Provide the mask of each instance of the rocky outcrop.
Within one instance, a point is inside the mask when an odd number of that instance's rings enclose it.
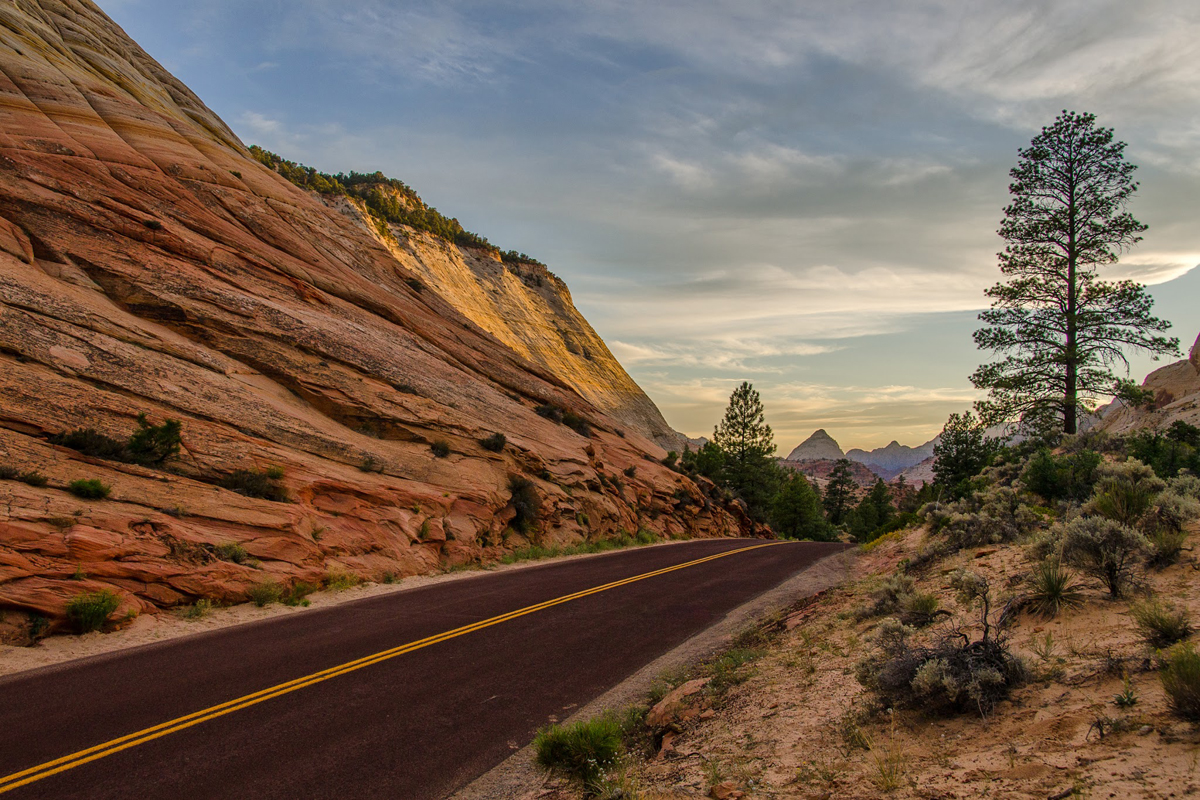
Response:
[[[203,597],[239,601],[255,583],[309,581],[340,571],[377,579],[488,561],[529,542],[566,543],[644,528],[674,537],[754,533],[739,507],[658,463],[664,451],[633,426],[606,413],[555,372],[555,362],[519,350],[454,306],[455,292],[421,290],[433,273],[425,258],[400,259],[351,217],[331,209],[253,160],[227,126],[87,0],[25,0],[0,6],[0,525],[0,609],[39,615],[61,625],[66,600],[88,589],[111,589],[123,599],[118,615],[173,606]],[[159,469],[101,459],[50,442],[51,435],[85,427],[122,441],[139,416],[182,421],[182,452]],[[281,484],[289,502],[243,496],[220,485],[238,472]],[[82,499],[68,488],[84,478],[112,487],[108,499]],[[444,247],[446,272],[475,273],[450,245],[425,242],[422,252]]]
[[[837,460],[831,459],[805,459],[801,460],[783,459],[778,462],[780,466],[793,471],[801,473],[817,482],[819,486],[824,487],[837,464]],[[865,465],[855,462],[849,462],[851,476],[860,487],[868,487],[873,485],[880,477]]]
[[[1151,372],[1142,383],[1142,388],[1149,390],[1153,395],[1151,402],[1144,407],[1130,407],[1118,399],[1096,411],[1089,428],[1112,433],[1125,433],[1142,429],[1164,429],[1177,420],[1200,427],[1200,337],[1198,337],[1188,357]]]
[[[803,442],[791,451],[785,460],[790,461],[821,460],[835,460],[843,458],[844,454],[837,442],[823,429],[818,429]]]
[[[559,378],[601,410],[665,448],[681,451],[685,438],[670,428],[653,402],[629,376],[583,316],[575,308],[566,284],[541,264],[529,261],[504,262],[495,250],[455,246],[430,233],[395,223],[381,227],[362,204],[346,196],[326,195],[320,199],[353,220],[392,254],[398,263],[444,297],[462,314],[526,359]]]

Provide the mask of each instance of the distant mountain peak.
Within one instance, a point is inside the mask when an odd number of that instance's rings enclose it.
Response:
[[[845,457],[845,455],[836,441],[823,429],[818,429],[788,455],[787,460],[795,461],[832,459],[836,460]]]

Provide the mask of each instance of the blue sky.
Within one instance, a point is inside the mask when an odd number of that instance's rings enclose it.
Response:
[[[1125,142],[1142,185],[1130,208],[1151,230],[1107,277],[1132,276],[1152,284],[1159,314],[1173,321],[1186,350],[1200,330],[1200,269],[1200,228],[1194,220],[1200,189],[1200,6],[1183,2],[1017,2],[849,0],[845,2],[537,2],[334,0],[101,0],[101,6],[154,57],[197,92],[244,139],[326,171],[379,169],[412,185],[429,202],[498,245],[535,254],[568,282],[578,306],[675,427],[693,435],[710,433],[735,385],[747,379],[760,391],[783,452],[822,426],[845,447],[924,442],[977,395],[966,378],[981,360],[970,339],[985,288],[997,280],[998,225],[1016,152],[1063,108],[1092,111]],[[1157,365],[1135,357],[1136,378]]]

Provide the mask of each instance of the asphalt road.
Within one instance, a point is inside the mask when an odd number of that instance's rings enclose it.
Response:
[[[442,798],[499,763],[555,716],[562,718],[741,605],[843,546],[811,543],[770,544],[747,540],[706,540],[662,547],[634,549],[447,582],[121,651],[0,679],[0,777],[0,792],[15,798],[256,798]],[[710,560],[591,592],[595,588],[711,556]]]

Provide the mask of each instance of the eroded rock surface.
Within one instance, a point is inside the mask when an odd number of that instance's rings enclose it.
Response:
[[[59,626],[68,597],[106,587],[122,596],[122,613],[174,606],[202,597],[239,601],[256,582],[314,580],[338,570],[378,579],[493,559],[529,541],[564,543],[644,528],[666,535],[734,535],[754,532],[738,506],[720,506],[711,487],[697,485],[658,463],[664,451],[627,421],[615,419],[555,372],[559,365],[487,319],[485,302],[456,308],[485,267],[446,243],[424,242],[421,248],[448,247],[443,270],[461,284],[461,292],[434,280],[429,254],[401,258],[351,216],[330,208],[254,161],[230,129],[87,0],[26,0],[0,5],[0,468],[45,476],[46,486],[0,479],[0,610],[44,616]],[[140,415],[183,422],[183,451],[162,470],[100,460],[48,442],[51,435],[84,427],[124,440]],[[281,468],[290,503],[249,498],[215,485],[232,471]],[[541,504],[527,536],[514,532],[513,476],[530,480]],[[72,480],[92,478],[113,487],[107,500],[81,500],[65,490]],[[587,420],[590,437],[534,412],[548,404]],[[532,323],[541,310],[507,314],[504,299],[490,307],[511,330]],[[570,301],[557,282],[536,295],[548,305]],[[243,564],[219,558],[218,545],[244,546]],[[496,432],[508,437],[502,452],[487,451],[479,441]],[[619,393],[637,389],[598,369],[596,387],[611,379]],[[431,281],[441,292],[413,289],[413,277]],[[522,279],[509,273],[495,277],[499,285]],[[432,444],[445,443],[449,455],[436,456]]]

